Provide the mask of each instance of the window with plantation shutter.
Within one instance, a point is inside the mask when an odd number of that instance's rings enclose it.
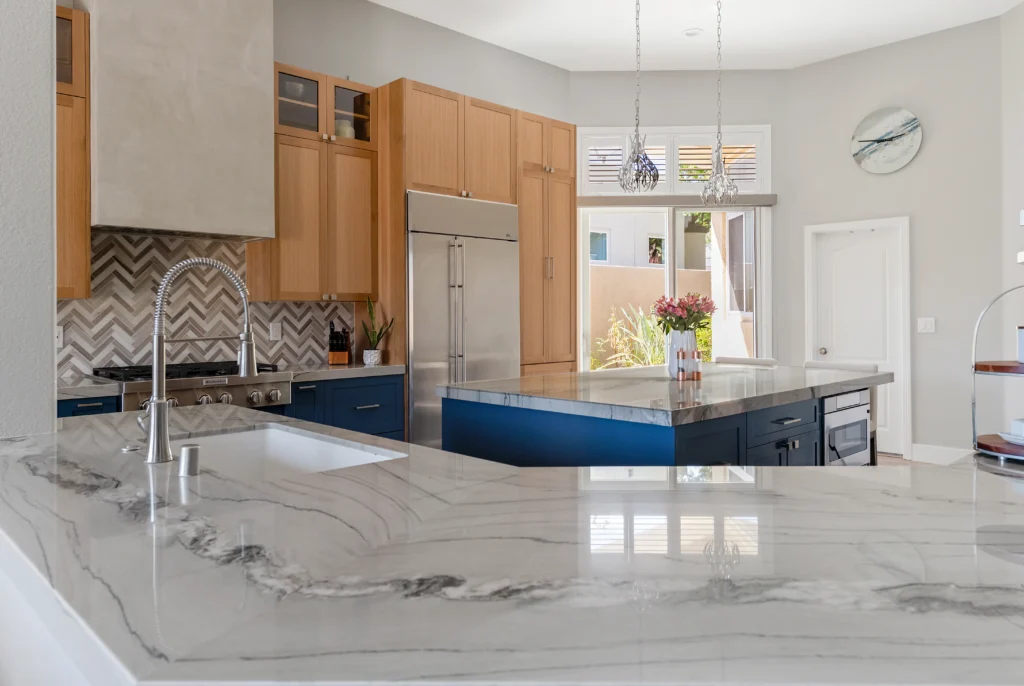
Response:
[[[605,184],[618,182],[618,174],[623,162],[623,146],[603,145],[588,147],[587,178],[589,183]]]
[[[745,182],[754,182],[757,178],[757,155],[756,146],[752,144],[746,145],[723,145],[723,158],[728,174],[736,183]]]
[[[645,150],[650,160],[653,162],[659,173],[659,183],[664,180],[667,180],[667,147],[664,145],[647,145]]]
[[[678,146],[678,180],[684,182],[705,182],[710,178],[712,163],[712,146]]]

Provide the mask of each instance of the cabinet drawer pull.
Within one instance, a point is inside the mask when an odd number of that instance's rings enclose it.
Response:
[[[80,403],[75,406],[78,408],[103,407],[103,402],[93,402],[91,403]]]
[[[796,418],[788,417],[790,418],[785,418],[774,420],[770,423],[778,425],[786,426],[800,423],[803,420],[800,418]]]
[[[365,410],[376,409],[382,406],[379,404],[373,404],[369,405],[357,406],[354,409],[358,411]]]
[[[314,385],[308,385],[306,386],[301,386],[297,387],[297,390],[313,390],[317,387]]]

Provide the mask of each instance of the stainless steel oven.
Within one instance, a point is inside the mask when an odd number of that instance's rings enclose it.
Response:
[[[870,413],[870,390],[865,390],[824,398],[824,466],[860,466],[869,465],[871,460]]]

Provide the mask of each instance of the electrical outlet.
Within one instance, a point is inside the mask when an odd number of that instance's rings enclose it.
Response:
[[[918,318],[917,323],[917,332],[920,334],[934,334],[936,331],[936,324],[934,318]]]
[[[59,325],[56,328],[56,338],[55,336],[56,344],[56,348],[59,349],[63,348],[64,344],[64,327]]]
[[[270,323],[269,340],[274,341],[280,341],[282,338],[282,324],[278,322]]]

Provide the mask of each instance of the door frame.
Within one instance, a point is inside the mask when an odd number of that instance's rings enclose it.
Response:
[[[899,355],[904,376],[903,391],[903,433],[902,442],[904,459],[912,460],[913,436],[912,392],[911,382],[912,368],[912,322],[910,305],[910,216],[894,217],[804,226],[804,249],[805,341],[804,360],[813,360],[816,303],[816,294],[814,290],[814,249],[817,236],[831,233],[881,230],[897,232],[900,254],[899,258],[901,295],[900,300],[901,317]]]

